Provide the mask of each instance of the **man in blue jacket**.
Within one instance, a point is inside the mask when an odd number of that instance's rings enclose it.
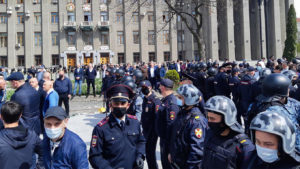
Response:
[[[22,114],[22,106],[15,102],[10,101],[6,103],[1,107],[1,119],[4,125],[4,129],[0,129],[0,148],[1,152],[0,155],[0,159],[1,169],[27,169],[36,164],[33,164],[33,157],[36,152],[39,156],[39,161],[36,168],[43,167],[42,155],[42,142],[35,132],[25,128],[19,121]]]
[[[74,74],[75,84],[72,98],[74,98],[76,94],[77,88],[78,84],[79,85],[79,89],[78,94],[80,97],[81,95],[82,81],[84,73],[83,69],[81,68],[80,64],[78,64],[76,70],[75,68]]]
[[[93,93],[94,97],[96,97],[95,88],[95,80],[97,73],[95,69],[93,67],[92,63],[90,63],[88,69],[86,69],[86,73],[87,85],[87,96],[85,97],[88,97],[90,92],[90,86],[91,84],[93,89]]]
[[[87,156],[86,145],[79,136],[66,128],[66,125],[68,121],[66,112],[62,108],[57,106],[58,107],[52,107],[47,110],[45,114],[44,121],[45,130],[47,137],[43,141],[43,147],[45,166],[46,169],[88,169],[89,167]]]
[[[46,111],[51,107],[59,106],[58,105],[59,100],[59,96],[58,94],[53,88],[53,82],[51,81],[45,81],[43,85],[43,89],[46,93],[46,95],[43,107],[43,116],[44,116]]]
[[[65,77],[64,72],[64,70],[60,70],[59,73],[59,78],[55,81],[54,86],[54,90],[58,93],[59,97],[59,106],[62,106],[62,102],[64,102],[64,104],[66,111],[66,112],[69,117],[69,99],[71,98],[72,90],[72,84],[69,78]]]
[[[25,83],[23,74],[20,72],[13,72],[7,79],[7,81],[10,81],[11,87],[15,89],[16,89],[14,94],[12,95],[11,100],[16,102],[22,106],[23,108],[23,113],[21,119],[22,124],[26,127],[30,129],[35,131],[37,135],[39,135],[41,131],[40,120],[40,97],[37,91],[32,87],[31,87],[29,83]]]

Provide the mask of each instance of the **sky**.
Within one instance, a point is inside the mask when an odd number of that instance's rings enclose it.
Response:
[[[296,10],[297,18],[300,18],[300,0],[294,0],[294,5]]]

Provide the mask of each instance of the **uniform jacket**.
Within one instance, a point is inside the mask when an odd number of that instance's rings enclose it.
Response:
[[[145,140],[141,131],[139,122],[135,116],[127,115],[125,119],[125,126],[123,131],[115,118],[111,113],[108,117],[99,122],[95,127],[93,131],[91,145],[90,147],[89,160],[93,168],[98,169],[114,169],[118,168],[129,169],[133,169],[135,161],[139,157],[144,157],[145,153]]]
[[[51,156],[51,143],[48,137],[44,138],[43,143],[44,156],[45,166],[46,169],[88,169],[89,167],[87,156],[86,145],[78,135],[67,129],[66,129],[63,137],[59,145],[54,151],[53,156]]]
[[[1,169],[29,169],[32,164],[32,157],[34,153],[37,153],[39,156],[41,166],[42,164],[42,148],[41,141],[34,131],[29,130],[25,128],[21,125],[17,126],[19,127],[13,128],[8,128],[0,130],[0,159]]]
[[[29,129],[33,130],[38,134],[39,134],[41,129],[40,124],[40,96],[37,91],[33,88],[27,83],[25,83],[25,84],[19,87],[11,97],[11,101],[14,101],[22,105],[23,109],[23,113],[21,117],[21,121],[23,121],[24,126],[29,128]]]

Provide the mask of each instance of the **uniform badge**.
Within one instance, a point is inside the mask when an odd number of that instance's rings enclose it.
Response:
[[[94,135],[93,134],[91,143],[92,147],[95,147],[97,142],[97,137],[98,136]]]
[[[202,129],[198,128],[197,129],[196,127],[195,132],[196,137],[200,139],[202,136]]]
[[[175,113],[176,112],[172,111],[170,113],[170,119],[173,120],[175,119]]]
[[[157,113],[159,109],[159,105],[156,105],[156,111]]]

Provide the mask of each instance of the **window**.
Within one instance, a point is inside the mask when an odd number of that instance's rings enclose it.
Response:
[[[41,32],[35,32],[34,34],[35,42],[35,46],[42,46],[42,37]]]
[[[149,30],[148,33],[148,45],[154,45],[155,43],[155,34],[154,30]]]
[[[5,13],[0,13],[0,24],[6,24],[7,22],[7,14]]]
[[[86,45],[92,45],[93,41],[93,33],[91,32],[82,32],[82,38],[85,46]]]
[[[24,55],[20,55],[22,56],[17,56],[18,64],[17,66],[25,66],[25,59]]]
[[[169,30],[164,30],[163,33],[163,43],[165,44],[169,44]]]
[[[6,4],[7,2],[7,0],[0,0],[0,4]]]
[[[86,4],[87,3],[91,3],[91,0],[84,0],[82,1]]]
[[[76,41],[75,36],[75,32],[68,32],[67,39],[69,47],[70,46],[75,46]]]
[[[69,0],[66,2],[70,3],[74,3],[76,1],[74,0]]]
[[[73,12],[68,12],[67,16],[68,14],[68,21],[71,22],[75,22],[75,13]]]
[[[59,42],[59,36],[58,32],[53,32],[51,33],[52,39],[52,46],[58,46]]]
[[[149,52],[149,61],[153,61],[156,62],[155,52]]]
[[[106,12],[101,12],[100,14],[100,18],[101,22],[105,22],[109,20],[108,17],[108,13]]]
[[[6,67],[8,66],[7,56],[0,56],[0,62],[1,66]]]
[[[105,31],[101,32],[100,36],[101,40],[101,44],[104,45],[108,45],[109,43],[109,32],[108,31]]]
[[[7,47],[7,33],[0,33],[0,47]]]
[[[23,4],[23,0],[17,0],[17,4]]]
[[[194,50],[194,55],[195,61],[200,61],[200,57],[199,52],[198,50]]]
[[[56,24],[58,24],[59,20],[58,13],[56,12],[52,12],[51,15],[51,23]]]
[[[185,40],[184,35],[184,30],[178,30],[177,34],[178,32],[178,37],[177,35],[178,39],[178,43],[184,43],[184,38]]]
[[[138,12],[133,12],[133,16],[132,14],[133,20],[134,22],[138,22],[138,18],[139,16]]]
[[[42,56],[40,55],[35,55],[35,65],[42,65]]]
[[[140,53],[133,53],[133,61],[136,63],[140,62]]]
[[[148,14],[148,22],[153,22],[154,20],[154,15],[152,11],[149,11]]]
[[[133,43],[135,44],[139,44],[139,31],[133,31]]]
[[[84,21],[92,21],[91,12],[84,12]]]
[[[164,52],[164,61],[166,62],[167,61],[171,61],[171,57],[170,52]]]
[[[123,0],[117,0],[118,5],[119,4],[122,4],[123,2]]]
[[[41,0],[35,0],[36,4],[40,4]]]
[[[124,53],[118,53],[118,64],[123,63],[125,63],[125,60]]]
[[[184,62],[185,58],[185,51],[179,51],[178,54],[178,58],[179,60],[183,60]]]
[[[59,65],[59,56],[57,55],[52,55],[52,65]]]
[[[181,22],[181,16],[179,15],[177,15],[177,21],[180,22]]]
[[[107,2],[107,0],[100,0],[100,4],[106,4]]]
[[[20,24],[24,23],[24,13],[18,12],[17,15],[17,23]]]
[[[168,11],[164,11],[163,14],[163,21],[165,22],[169,22],[170,16],[169,17],[169,12]]]
[[[35,12],[34,15],[34,20],[35,24],[41,24],[41,13],[39,12]]]
[[[124,32],[122,31],[118,31],[117,34],[117,38],[118,44],[124,44]]]
[[[21,45],[19,46],[24,46],[24,32],[18,32],[17,35],[17,43]]]
[[[116,14],[117,22],[122,22],[123,20],[123,13],[121,12],[117,12]]]

